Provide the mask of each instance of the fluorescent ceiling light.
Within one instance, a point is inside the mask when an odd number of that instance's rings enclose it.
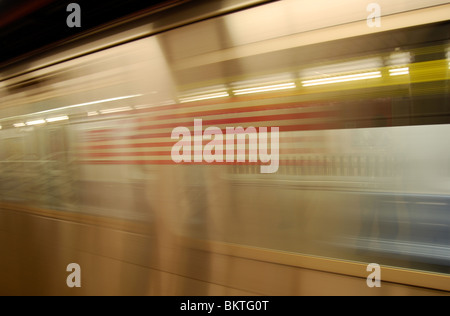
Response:
[[[134,108],[139,110],[140,109],[151,108],[149,107],[155,106],[150,104],[146,104],[144,105],[138,105],[134,106]]]
[[[15,127],[24,127],[27,125],[23,123],[17,123],[12,125]]]
[[[410,73],[408,72],[399,72],[395,73],[391,73],[390,76],[391,76],[406,75]]]
[[[180,103],[184,103],[204,100],[220,98],[229,97],[226,86],[222,84],[217,85],[205,87],[191,90],[187,91],[182,91],[179,96]],[[173,104],[170,102],[174,100],[167,100],[157,105],[164,105]]]
[[[37,125],[45,124],[46,122],[45,120],[41,119],[39,120],[30,121],[26,122],[27,127],[28,126]]]
[[[132,110],[132,108],[128,106],[126,107],[114,108],[102,110],[100,110],[101,115],[102,114],[108,114],[122,112],[128,111]]]
[[[56,111],[61,110],[79,107],[90,105],[98,104],[128,99],[138,97],[143,95],[141,94],[136,94],[138,95],[133,95],[117,97],[113,98],[99,100],[83,103],[71,105],[53,109],[48,110],[34,113],[32,114],[40,114],[52,112]]]
[[[370,58],[355,60],[339,63],[330,64],[326,65],[313,67],[301,70],[299,74],[301,78],[307,78],[325,76],[336,76],[340,74],[346,73],[350,73],[375,71],[383,66],[383,60],[379,57],[374,58]]]
[[[218,98],[227,97],[230,95],[226,92],[220,92],[216,93],[206,94],[201,95],[182,97],[180,97],[180,102],[183,103],[198,101],[202,100],[213,99]]]
[[[100,114],[96,111],[91,111],[86,113],[88,114],[86,115],[91,116],[95,116]]]
[[[121,100],[139,97],[140,96],[142,96],[142,94],[137,94],[139,95],[134,95],[124,96],[113,98],[105,99],[94,101],[83,103],[72,105],[55,109],[50,110],[48,111],[52,111],[64,109],[78,107],[82,106],[91,105],[97,104],[104,103]]]
[[[67,120],[70,118],[66,115],[64,116],[62,116],[50,118],[46,119],[46,121],[50,123],[53,122],[55,122]]]
[[[283,83],[291,82],[296,79],[294,79],[294,75],[291,73],[281,73],[279,74],[262,76],[240,81],[231,83],[231,85],[234,90],[252,87],[272,85]]]
[[[391,69],[389,70],[390,76],[394,76],[401,75],[409,74],[409,68],[407,67],[403,67],[405,68],[399,68]]]
[[[325,78],[317,79],[302,81],[302,84],[304,87],[328,84],[336,83],[353,81],[369,79],[378,78],[382,77],[381,73],[380,71],[376,71],[374,72],[370,72],[350,75],[338,76]]]
[[[51,109],[33,113],[26,114],[29,115],[37,115],[42,114],[49,113],[61,110],[73,108],[90,105],[98,104],[122,100],[139,97],[143,95],[141,94],[138,94],[134,95],[124,96],[112,98],[99,100],[83,103],[66,106],[58,108]],[[21,117],[25,117],[27,115],[17,115],[19,116],[8,117],[0,120],[2,120],[17,119]]]
[[[239,89],[233,91],[234,96],[235,95],[239,95],[257,93],[271,91],[283,90],[288,89],[296,88],[296,86],[294,82],[288,82],[290,83],[276,84],[268,85],[264,86],[260,86],[251,88]]]
[[[389,72],[400,72],[409,71],[409,68],[407,67],[403,67],[405,68],[398,68],[390,69]]]

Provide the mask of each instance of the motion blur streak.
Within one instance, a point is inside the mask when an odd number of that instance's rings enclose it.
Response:
[[[383,295],[449,294],[450,288],[450,172],[449,25],[450,7],[444,0],[376,1],[382,7],[381,28],[370,28],[367,24],[366,2],[354,0],[282,1],[275,2],[224,0],[182,4],[156,16],[142,18],[78,39],[79,49],[70,43],[2,70],[0,77],[0,250],[0,294],[67,295]],[[244,162],[222,163],[218,162],[174,163],[170,151],[177,141],[171,138],[172,129],[185,126],[195,138],[193,121],[201,119],[203,131],[213,127],[217,136],[228,128],[279,128],[279,168],[275,174],[261,174],[262,162],[246,146]],[[381,264],[381,288],[369,288],[366,283],[368,263]],[[67,288],[67,264],[77,263],[81,270],[81,287]],[[206,146],[211,157],[214,138],[191,151],[202,152]]]

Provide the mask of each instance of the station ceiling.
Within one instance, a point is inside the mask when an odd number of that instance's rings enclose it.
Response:
[[[96,0],[0,0],[0,67],[29,54],[74,37],[122,18],[145,13],[157,12],[169,7],[183,3],[190,0],[114,0],[104,1]],[[81,28],[68,28],[66,21],[71,12],[67,12],[67,6],[71,3],[78,3],[81,8]]]

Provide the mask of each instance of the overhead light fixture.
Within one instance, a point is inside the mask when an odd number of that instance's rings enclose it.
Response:
[[[85,106],[98,104],[116,101],[139,97],[143,95],[141,94],[136,94],[138,95],[133,95],[117,97],[113,98],[99,100],[83,103],[76,104],[57,108],[52,109],[34,113],[31,114],[41,114],[62,110]]]
[[[88,114],[86,115],[91,116],[95,116],[100,114],[96,111],[91,111],[86,113]]]
[[[329,76],[329,77],[342,75],[342,74],[370,72],[371,71],[375,71],[383,67],[383,61],[381,57],[372,57],[370,58],[360,59],[347,61],[338,63],[334,63],[325,65],[316,66],[304,69],[302,69],[299,73],[300,78],[307,78],[322,77]]]
[[[233,94],[236,95],[240,95],[257,93],[273,91],[291,89],[296,88],[296,86],[294,82],[287,82],[289,83],[273,84],[267,85],[248,88],[233,90]]]
[[[229,97],[229,94],[226,92],[216,92],[218,93],[203,94],[199,95],[191,96],[180,97],[180,101],[181,103],[185,103],[197,101],[212,99],[227,97]]]
[[[330,84],[337,83],[353,81],[369,79],[378,78],[382,77],[381,72],[379,71],[375,71],[373,72],[369,72],[349,75],[337,76],[317,79],[309,80],[302,81],[302,84],[304,87],[311,86]]]
[[[79,107],[90,105],[98,104],[128,99],[143,96],[143,94],[137,94],[135,95],[131,95],[112,98],[99,100],[83,103],[66,106],[51,109],[32,113],[27,114],[27,116],[30,115],[40,115],[62,110]],[[18,116],[14,116],[1,119],[1,121],[7,120],[18,119],[25,117],[25,115],[16,115]],[[92,112],[87,112],[90,113],[96,112],[94,111]]]
[[[135,98],[143,95],[141,94],[136,94],[138,95],[133,95],[117,97],[113,98],[105,99],[94,101],[83,103],[67,106],[55,109],[52,109],[52,111],[56,110],[60,110],[62,109],[78,107],[83,106],[92,105],[97,104],[110,102],[122,100],[126,99]]]
[[[62,121],[67,120],[70,118],[66,115],[63,116],[48,118],[46,120],[48,123]]]
[[[153,106],[154,105],[148,104],[144,104],[140,105],[137,105],[133,107],[138,110],[143,109],[149,108]]]
[[[39,125],[44,124],[47,122],[43,119],[39,119],[41,120],[27,121],[26,124],[28,126]]]
[[[100,110],[101,115],[102,114],[108,114],[122,112],[128,111],[132,110],[132,108],[128,106],[126,107],[114,108],[102,110]]]
[[[218,84],[218,85],[203,87],[195,89],[184,91],[180,91],[179,100],[180,103],[185,103],[205,100],[221,98],[229,97],[229,93],[227,91],[227,87],[223,84]],[[158,105],[169,105],[174,104],[174,100],[166,100],[157,104]]]
[[[12,125],[17,128],[21,127],[25,127],[27,125],[24,123],[16,123]]]
[[[409,68],[407,67],[402,67],[404,68],[399,68],[389,69],[390,76],[394,76],[403,75],[409,74]]]

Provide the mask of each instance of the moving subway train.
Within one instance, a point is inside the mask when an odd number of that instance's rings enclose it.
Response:
[[[382,15],[374,22],[366,0],[222,1],[189,1],[156,14],[135,17],[3,67],[0,76],[0,206],[0,250],[0,294],[17,295],[401,295],[448,294],[450,290],[450,84],[450,4],[441,0],[376,1]],[[81,270],[81,287],[68,288],[66,267],[76,262]],[[368,263],[381,265],[381,287],[368,287]]]

